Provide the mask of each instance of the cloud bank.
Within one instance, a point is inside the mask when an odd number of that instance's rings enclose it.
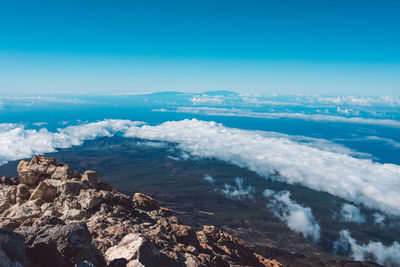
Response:
[[[56,132],[50,132],[46,129],[34,130],[25,129],[23,125],[13,124],[0,124],[0,165],[7,163],[10,160],[14,160],[31,157],[32,155],[53,152],[58,148],[67,148],[80,145],[86,140],[91,140],[98,137],[111,136],[117,132],[125,132],[128,128],[140,124],[137,122],[133,122],[125,120],[104,120],[104,121],[67,127]]]
[[[225,108],[203,107],[179,107],[175,110],[164,110],[164,112],[173,112],[195,114],[207,115],[212,116],[227,116],[250,117],[255,118],[278,119],[282,118],[293,119],[298,119],[310,121],[321,122],[332,122],[371,125],[400,128],[400,121],[388,119],[377,119],[358,117],[348,117],[328,115],[316,114],[292,113],[273,113],[253,112],[251,111],[233,108]]]
[[[340,212],[341,221],[348,222],[354,222],[360,224],[365,222],[366,220],[365,216],[362,215],[360,209],[357,207],[353,205],[346,203],[344,204],[343,204],[341,209]]]
[[[350,232],[347,230],[342,230],[340,233],[340,238],[336,241],[334,245],[336,250],[340,250],[349,251],[351,256],[354,260],[361,261],[371,260],[385,266],[400,266],[400,245],[398,242],[394,242],[391,246],[384,246],[381,242],[377,242],[371,241],[367,244],[362,245],[358,244],[356,240],[352,238]]]
[[[393,215],[400,215],[400,192],[396,189],[400,187],[400,166],[392,164],[384,164],[373,162],[372,160],[355,158],[347,154],[323,150],[284,138],[278,138],[268,137],[257,131],[244,130],[225,127],[219,123],[194,120],[172,121],[155,126],[146,125],[140,126],[134,126],[128,129],[124,136],[177,143],[177,147],[193,156],[203,158],[214,158],[247,168],[266,178],[272,178],[270,174],[280,173],[273,178],[291,184],[300,184],[315,190],[323,191],[357,203],[361,203],[371,208],[377,209]]]
[[[0,124],[0,165],[10,161],[29,157],[34,154],[52,152],[59,148],[67,148],[73,146],[81,145],[84,141],[103,136],[111,136],[118,132],[125,133],[125,137],[140,138],[150,140],[177,143],[177,149],[182,151],[181,158],[215,158],[251,170],[268,179],[274,179],[291,184],[300,184],[315,190],[324,191],[356,203],[361,203],[371,208],[378,209],[391,215],[400,215],[400,191],[400,166],[392,164],[381,164],[368,159],[361,159],[353,157],[344,151],[324,149],[315,146],[306,142],[298,142],[282,136],[273,136],[264,132],[228,128],[214,122],[194,120],[187,120],[166,122],[157,126],[143,125],[143,123],[124,120],[110,120],[67,127],[56,132],[50,132],[44,128],[39,130],[25,129],[23,125],[11,124]]]
[[[305,207],[301,205],[290,199],[290,192],[286,191],[282,191],[274,194],[273,198],[267,206],[275,216],[279,218],[283,222],[294,232],[302,234],[305,238],[309,238],[316,242],[320,241],[320,226],[316,221],[309,207]]]

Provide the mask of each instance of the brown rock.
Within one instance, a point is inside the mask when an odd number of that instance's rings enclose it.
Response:
[[[40,176],[36,173],[26,168],[27,169],[23,169],[18,173],[20,181],[21,184],[34,185],[36,185],[39,180]]]
[[[61,183],[59,187],[58,188],[58,193],[72,196],[76,196],[79,195],[82,188],[82,186],[80,182],[72,181],[66,181],[62,183]]]
[[[99,208],[102,203],[103,203],[103,199],[101,197],[94,195],[84,195],[84,197],[82,197],[81,202],[80,202],[83,209],[89,210],[91,209],[95,209]]]
[[[28,201],[20,205],[15,205],[13,206],[9,209],[2,215],[6,218],[9,218],[13,220],[21,223],[22,222],[29,218],[36,218],[40,217],[42,213],[40,207],[42,203],[43,205],[43,200],[41,199],[37,199],[32,201]]]
[[[22,172],[20,171],[28,167],[29,164],[30,163],[24,160],[21,160],[18,165],[17,168],[17,173],[18,173]]]
[[[17,188],[16,199],[17,203],[21,204],[25,202],[29,199],[30,195],[29,187],[25,184],[21,184],[17,186]]]
[[[51,179],[61,180],[64,181],[69,180],[73,178],[78,178],[80,177],[79,173],[78,173],[74,171],[66,164],[62,164],[58,166],[57,166],[51,176]]]
[[[141,193],[135,193],[135,194],[133,198],[133,204],[135,208],[140,209],[147,211],[156,210],[160,207],[158,202],[149,196]]]
[[[19,179],[17,177],[14,177],[10,178],[11,183],[14,185],[18,185],[19,183]]]
[[[86,170],[83,174],[81,178],[81,181],[87,181],[89,184],[91,188],[97,188],[98,184],[98,179],[99,175],[98,172],[90,170]]]
[[[56,162],[54,158],[49,158],[39,155],[38,156],[34,156],[30,162],[24,161],[20,161],[17,168],[18,175],[21,183],[31,185],[35,185],[41,180],[48,178],[54,171],[56,166]]]
[[[5,177],[7,176],[2,176],[0,179],[0,183],[7,185],[11,185],[12,183],[10,179],[11,178]]]
[[[15,187],[10,187],[5,193],[2,199],[2,201],[0,205],[0,213],[3,213],[9,208],[16,203],[16,196],[17,188]]]
[[[47,184],[46,181],[43,181],[39,183],[39,184],[31,195],[29,200],[43,199],[44,200],[47,202],[50,202],[54,200],[57,194],[57,188],[52,185]]]

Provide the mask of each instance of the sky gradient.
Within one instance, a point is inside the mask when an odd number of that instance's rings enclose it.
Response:
[[[0,5],[0,95],[18,94],[143,92],[168,90],[185,91],[231,90],[240,92],[326,94],[364,94],[368,95],[385,94],[400,95],[400,1],[330,1],[326,0],[308,1],[157,1],[61,1],[3,1]]]

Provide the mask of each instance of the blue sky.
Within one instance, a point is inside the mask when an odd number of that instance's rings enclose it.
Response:
[[[134,91],[139,92],[170,90],[186,91],[229,90],[244,92],[326,94],[387,94],[400,95],[400,1],[330,1],[326,0],[310,1],[251,1],[89,1],[61,1],[1,1],[0,6],[0,94],[71,93],[101,93]]]

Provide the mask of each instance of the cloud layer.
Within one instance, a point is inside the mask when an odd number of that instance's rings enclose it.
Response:
[[[367,159],[361,159],[353,157],[344,150],[333,150],[316,146],[312,143],[300,141],[280,135],[274,136],[265,132],[244,130],[228,128],[214,122],[208,122],[196,120],[170,121],[156,126],[145,125],[141,123],[124,120],[106,120],[99,122],[67,127],[56,132],[50,132],[44,128],[39,130],[30,130],[21,125],[11,124],[0,124],[0,165],[10,161],[28,157],[38,153],[52,152],[59,148],[67,148],[72,146],[81,145],[83,141],[103,136],[111,136],[117,132],[125,133],[126,137],[140,138],[155,141],[161,141],[177,143],[177,147],[186,157],[214,158],[247,168],[266,178],[271,178],[291,184],[300,184],[315,190],[324,191],[356,203],[361,203],[371,208],[378,209],[389,214],[400,215],[400,191],[400,166],[392,164],[380,164]]]
[[[172,112],[185,113],[206,115],[213,116],[227,116],[250,117],[255,118],[278,119],[282,118],[293,119],[298,119],[310,121],[321,122],[333,122],[346,123],[357,124],[372,125],[389,127],[400,128],[400,121],[388,119],[377,119],[358,117],[348,117],[328,115],[319,114],[289,113],[284,112],[276,113],[269,113],[255,112],[251,111],[232,108],[199,107],[198,107],[179,107],[175,110],[168,110],[164,109],[163,112]]]
[[[91,140],[98,137],[111,136],[117,132],[125,132],[128,128],[138,124],[138,123],[125,120],[105,120],[100,122],[84,124],[76,126],[72,126],[62,129],[57,132],[50,132],[46,129],[34,130],[25,129],[23,125],[13,124],[0,124],[0,165],[7,163],[10,160],[15,160],[30,157],[35,154],[47,153],[56,151],[57,148],[68,148],[68,147],[81,145],[86,140]]]
[[[352,238],[350,232],[347,230],[342,230],[340,233],[340,238],[335,243],[335,248],[350,252],[350,256],[355,260],[360,261],[371,260],[385,266],[400,266],[400,243],[396,242],[389,246],[384,246],[381,242],[377,242],[371,241],[367,244],[362,245],[358,244],[356,240]]]
[[[282,191],[273,195],[273,199],[266,205],[272,212],[272,213],[288,226],[294,232],[302,234],[305,238],[309,238],[316,242],[320,241],[320,226],[316,221],[309,207],[305,207],[301,205],[290,199],[290,192],[286,191]]]
[[[271,174],[280,173],[273,178],[291,184],[301,184],[312,189],[330,193],[356,203],[361,203],[371,208],[379,209],[389,214],[400,215],[400,192],[396,189],[400,187],[400,166],[392,164],[383,164],[364,159],[355,158],[347,154],[323,150],[284,138],[277,138],[265,136],[261,132],[228,128],[214,122],[194,120],[172,121],[155,126],[144,125],[139,127],[134,126],[127,130],[125,136],[146,139],[178,143],[178,147],[192,156],[206,158],[216,158],[251,170],[267,178],[271,178]]]

